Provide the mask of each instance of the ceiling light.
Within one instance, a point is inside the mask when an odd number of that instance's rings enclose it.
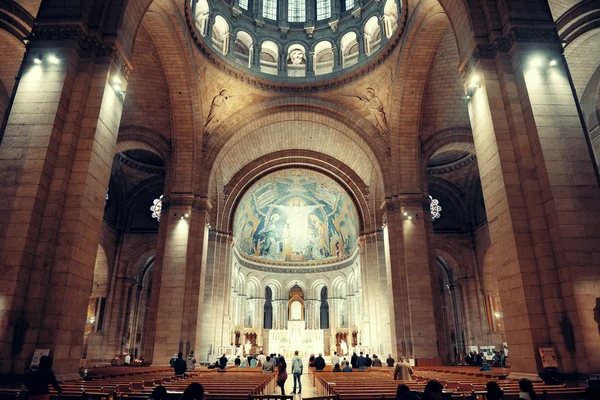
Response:
[[[42,63],[42,56],[40,55],[34,58],[34,63],[38,65]]]
[[[553,67],[557,65],[557,61],[556,60],[552,60],[549,62],[549,66]]]
[[[532,59],[530,65],[535,68],[540,68],[544,65],[544,61],[542,57],[541,56],[537,56]]]
[[[60,62],[59,58],[55,55],[51,55],[48,57],[48,61],[53,64],[58,64]]]

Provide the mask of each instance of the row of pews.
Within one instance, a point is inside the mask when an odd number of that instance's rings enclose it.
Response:
[[[189,384],[193,382],[200,382],[204,387],[206,400],[216,400],[220,399],[235,400],[247,400],[250,396],[272,393],[275,388],[275,374],[261,374],[259,369],[244,368],[227,368],[226,372],[219,372],[202,367],[183,376],[174,376],[172,368],[158,367],[102,367],[82,371],[83,379],[63,382],[59,383],[62,390],[61,400],[147,400],[155,387],[161,385],[167,389],[169,400],[178,400]],[[20,390],[15,388],[0,389],[0,400],[18,400]],[[51,396],[53,400],[59,398],[58,393],[51,389]]]
[[[424,367],[414,368],[413,381],[405,381],[393,380],[393,368],[372,368],[367,371],[359,371],[355,370],[351,373],[333,373],[329,367],[324,371],[314,373],[314,384],[319,395],[337,395],[340,400],[394,399],[399,384],[404,384],[414,391],[423,391],[428,381],[434,379],[439,381],[445,388],[444,392],[447,399],[463,399],[486,400],[485,384],[494,379],[504,391],[504,400],[519,400],[518,380],[508,379],[509,369],[495,368],[491,371],[482,372],[476,367]],[[549,400],[587,399],[584,387],[568,387],[564,385],[546,385],[542,383],[534,383],[534,387],[540,399]]]

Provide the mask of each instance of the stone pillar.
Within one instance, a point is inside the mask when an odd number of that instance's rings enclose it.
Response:
[[[566,65],[562,60],[560,44],[553,29],[545,36],[556,39],[553,45],[541,45],[517,41],[507,53],[497,53],[493,59],[479,60],[467,77],[467,87],[477,73],[482,87],[469,89],[472,93],[469,110],[486,206],[499,286],[510,353],[512,370],[518,373],[537,373],[542,368],[537,349],[541,347],[553,347],[557,353],[560,369],[565,372],[589,373],[600,369],[600,359],[590,356],[600,351],[600,336],[588,334],[598,330],[593,311],[600,277],[597,221],[600,207],[600,193],[592,159]]]
[[[422,196],[411,195],[386,200],[386,206],[384,234],[387,243],[386,256],[388,283],[388,296],[391,300],[390,315],[392,338],[392,348],[396,358],[401,355],[407,355],[412,358],[438,358],[437,347],[431,345],[437,342],[435,324],[431,276],[423,213]]]
[[[83,346],[83,334],[102,222],[104,204],[121,115],[123,96],[107,83],[113,78],[125,81],[118,66],[110,57],[111,44],[96,42],[96,53],[92,55],[83,51],[76,40],[43,40],[54,35],[54,27],[37,33],[26,56],[0,148],[0,180],[3,190],[4,218],[0,223],[0,257],[2,261],[0,329],[3,333],[0,343],[0,374],[25,372],[35,348],[49,348],[54,356],[54,371],[61,377],[75,376]],[[39,54],[41,58],[39,65],[33,61]]]

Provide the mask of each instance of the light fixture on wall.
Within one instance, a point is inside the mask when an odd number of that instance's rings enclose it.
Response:
[[[124,101],[125,95],[126,93],[122,86],[122,82],[120,78],[118,77],[114,77],[111,82],[111,85],[114,91],[118,98],[122,101]]]
[[[52,64],[56,64],[55,65],[60,63],[60,59],[57,57],[58,56],[53,54],[48,57],[48,61]]]
[[[543,55],[535,55],[529,59],[528,65],[531,68],[539,70],[545,69],[549,67],[554,67],[558,65],[558,64],[557,60]]]
[[[39,55],[35,57],[33,61],[36,65],[40,65],[42,62],[42,55]]]
[[[468,102],[473,96],[477,89],[481,87],[481,77],[477,74],[473,74],[469,80],[466,89],[466,94],[462,97],[465,102]]]

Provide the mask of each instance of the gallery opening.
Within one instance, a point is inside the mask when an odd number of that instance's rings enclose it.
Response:
[[[17,399],[22,383],[39,400],[97,392],[99,400],[128,393],[138,399],[163,386],[168,399],[246,399],[261,396],[324,397],[333,399],[400,398],[399,383],[432,399],[437,389],[445,396],[492,396],[496,382],[509,400],[546,392],[548,399],[579,398],[597,390],[600,361],[600,2],[593,0],[173,0],[0,0],[0,395]],[[200,386],[204,394],[189,394]]]

